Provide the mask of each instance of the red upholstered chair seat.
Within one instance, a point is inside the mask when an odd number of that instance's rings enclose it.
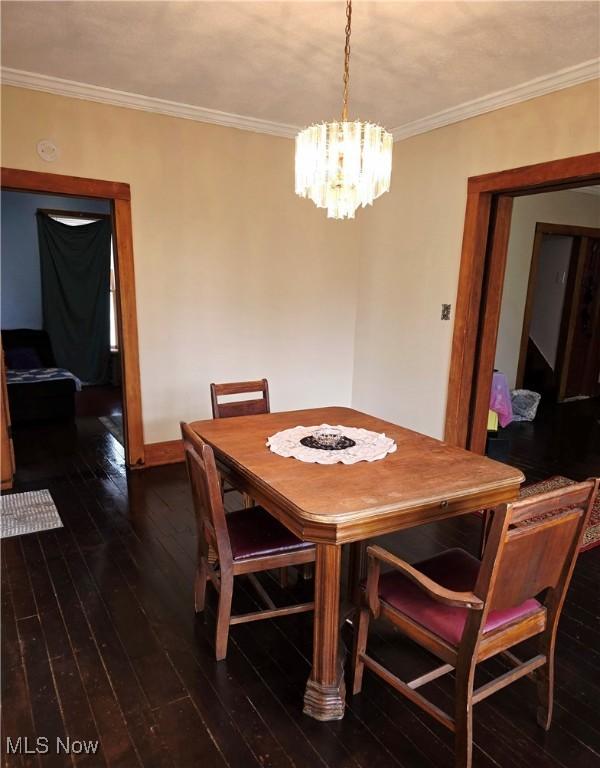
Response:
[[[312,542],[304,542],[298,538],[260,506],[256,506],[230,513],[226,517],[232,551],[233,559],[238,560],[287,552],[313,547]]]
[[[398,571],[392,571],[382,575],[379,584],[379,592],[381,599],[397,610],[453,645],[459,645],[468,614],[467,608],[447,606],[435,600]],[[480,561],[462,549],[451,549],[414,565],[415,568],[445,588],[456,591],[473,591],[479,570]],[[489,632],[540,609],[542,605],[535,599],[528,599],[520,605],[504,610],[490,612],[485,625],[484,632]]]

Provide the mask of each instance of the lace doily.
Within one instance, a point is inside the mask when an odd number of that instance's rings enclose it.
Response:
[[[355,441],[356,445],[345,449],[328,451],[307,447],[300,443],[301,439],[311,434],[318,429],[332,428],[332,425],[323,424],[316,426],[298,426],[281,431],[268,438],[267,445],[272,452],[284,457],[292,457],[307,463],[333,464],[338,463],[351,464],[363,461],[372,462],[383,458],[389,453],[396,451],[397,447],[394,441],[383,433],[379,433],[360,428],[347,427],[339,425],[333,428],[341,430],[343,435]]]

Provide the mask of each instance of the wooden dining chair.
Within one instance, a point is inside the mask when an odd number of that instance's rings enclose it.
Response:
[[[210,387],[213,418],[217,419],[259,414],[270,413],[269,388],[267,378],[261,380],[215,384],[211,383]],[[261,397],[234,401],[220,402],[219,398],[233,395],[259,393]],[[242,502],[244,507],[248,508],[254,506],[254,500],[247,494],[242,492]],[[288,583],[288,577],[287,572],[284,567],[279,574],[280,586],[285,587]],[[222,481],[222,493],[229,493],[237,491],[236,487],[231,486],[228,481]],[[312,572],[311,566],[307,566],[302,571],[304,579],[309,578]]]
[[[194,595],[196,612],[204,611],[207,582],[211,582],[219,594],[215,645],[216,659],[221,661],[226,655],[230,625],[313,610],[314,602],[277,608],[254,574],[261,571],[313,563],[315,559],[315,548],[313,544],[300,540],[262,508],[258,506],[225,514],[218,473],[212,448],[198,437],[188,425],[182,422],[181,428],[197,526],[197,564]],[[232,617],[231,608],[235,575],[247,575],[267,609]],[[216,552],[216,560],[209,563],[209,546]]]
[[[262,380],[216,384],[212,382],[210,386],[213,419],[270,413],[269,389],[267,378]],[[220,402],[219,397],[251,393],[260,393],[261,397],[242,400],[224,402]]]
[[[517,679],[535,672],[538,697],[537,721],[542,728],[549,729],[552,718],[555,644],[558,621],[577,557],[579,547],[598,489],[597,478],[495,508],[482,561],[459,549],[453,549],[412,566],[378,546],[368,546],[368,571],[365,594],[356,620],[353,659],[353,694],[360,693],[365,666],[455,733],[455,765],[459,768],[470,768],[472,757],[472,706]],[[370,616],[384,618],[443,661],[443,665],[409,682],[404,682],[366,653]],[[455,674],[455,704],[453,717],[429,701],[416,689],[453,670]],[[499,653],[515,668],[474,690],[474,675],[478,663]],[[524,662],[507,649],[535,635],[537,639],[537,654]],[[394,569],[381,574],[382,564]]]
[[[219,384],[211,383],[210,387],[212,412],[215,419],[270,413],[269,389],[267,379],[253,381],[224,383]],[[220,402],[219,398],[228,396],[249,393],[260,393],[261,397],[249,399],[224,402]],[[254,505],[253,499],[246,494],[242,493],[243,506],[250,507]],[[222,484],[223,493],[228,493],[238,490],[225,481]]]

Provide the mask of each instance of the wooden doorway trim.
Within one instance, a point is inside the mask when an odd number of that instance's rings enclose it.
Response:
[[[481,453],[485,449],[486,423],[497,336],[513,198],[517,196],[567,189],[588,184],[600,183],[600,152],[587,154],[468,178],[467,200],[449,378],[445,428],[445,440],[453,444]]]
[[[0,435],[1,449],[0,458],[1,490],[8,490],[12,488],[15,471],[15,464],[14,451],[12,439],[10,415],[8,404],[8,399],[4,353],[0,340],[0,393],[2,414],[0,428]]]
[[[118,309],[118,330],[121,359],[126,464],[131,467],[144,464],[144,446],[142,414],[134,265],[130,194],[130,184],[54,174],[6,168],[1,168],[1,185],[3,189],[45,194],[109,199],[112,210]]]

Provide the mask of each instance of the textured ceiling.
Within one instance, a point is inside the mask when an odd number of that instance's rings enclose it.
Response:
[[[8,67],[287,124],[301,125],[338,116],[340,109],[344,19],[344,1],[329,2],[2,2],[2,64]],[[350,115],[375,120],[390,128],[600,56],[600,4],[588,2],[358,2],[353,7]]]

